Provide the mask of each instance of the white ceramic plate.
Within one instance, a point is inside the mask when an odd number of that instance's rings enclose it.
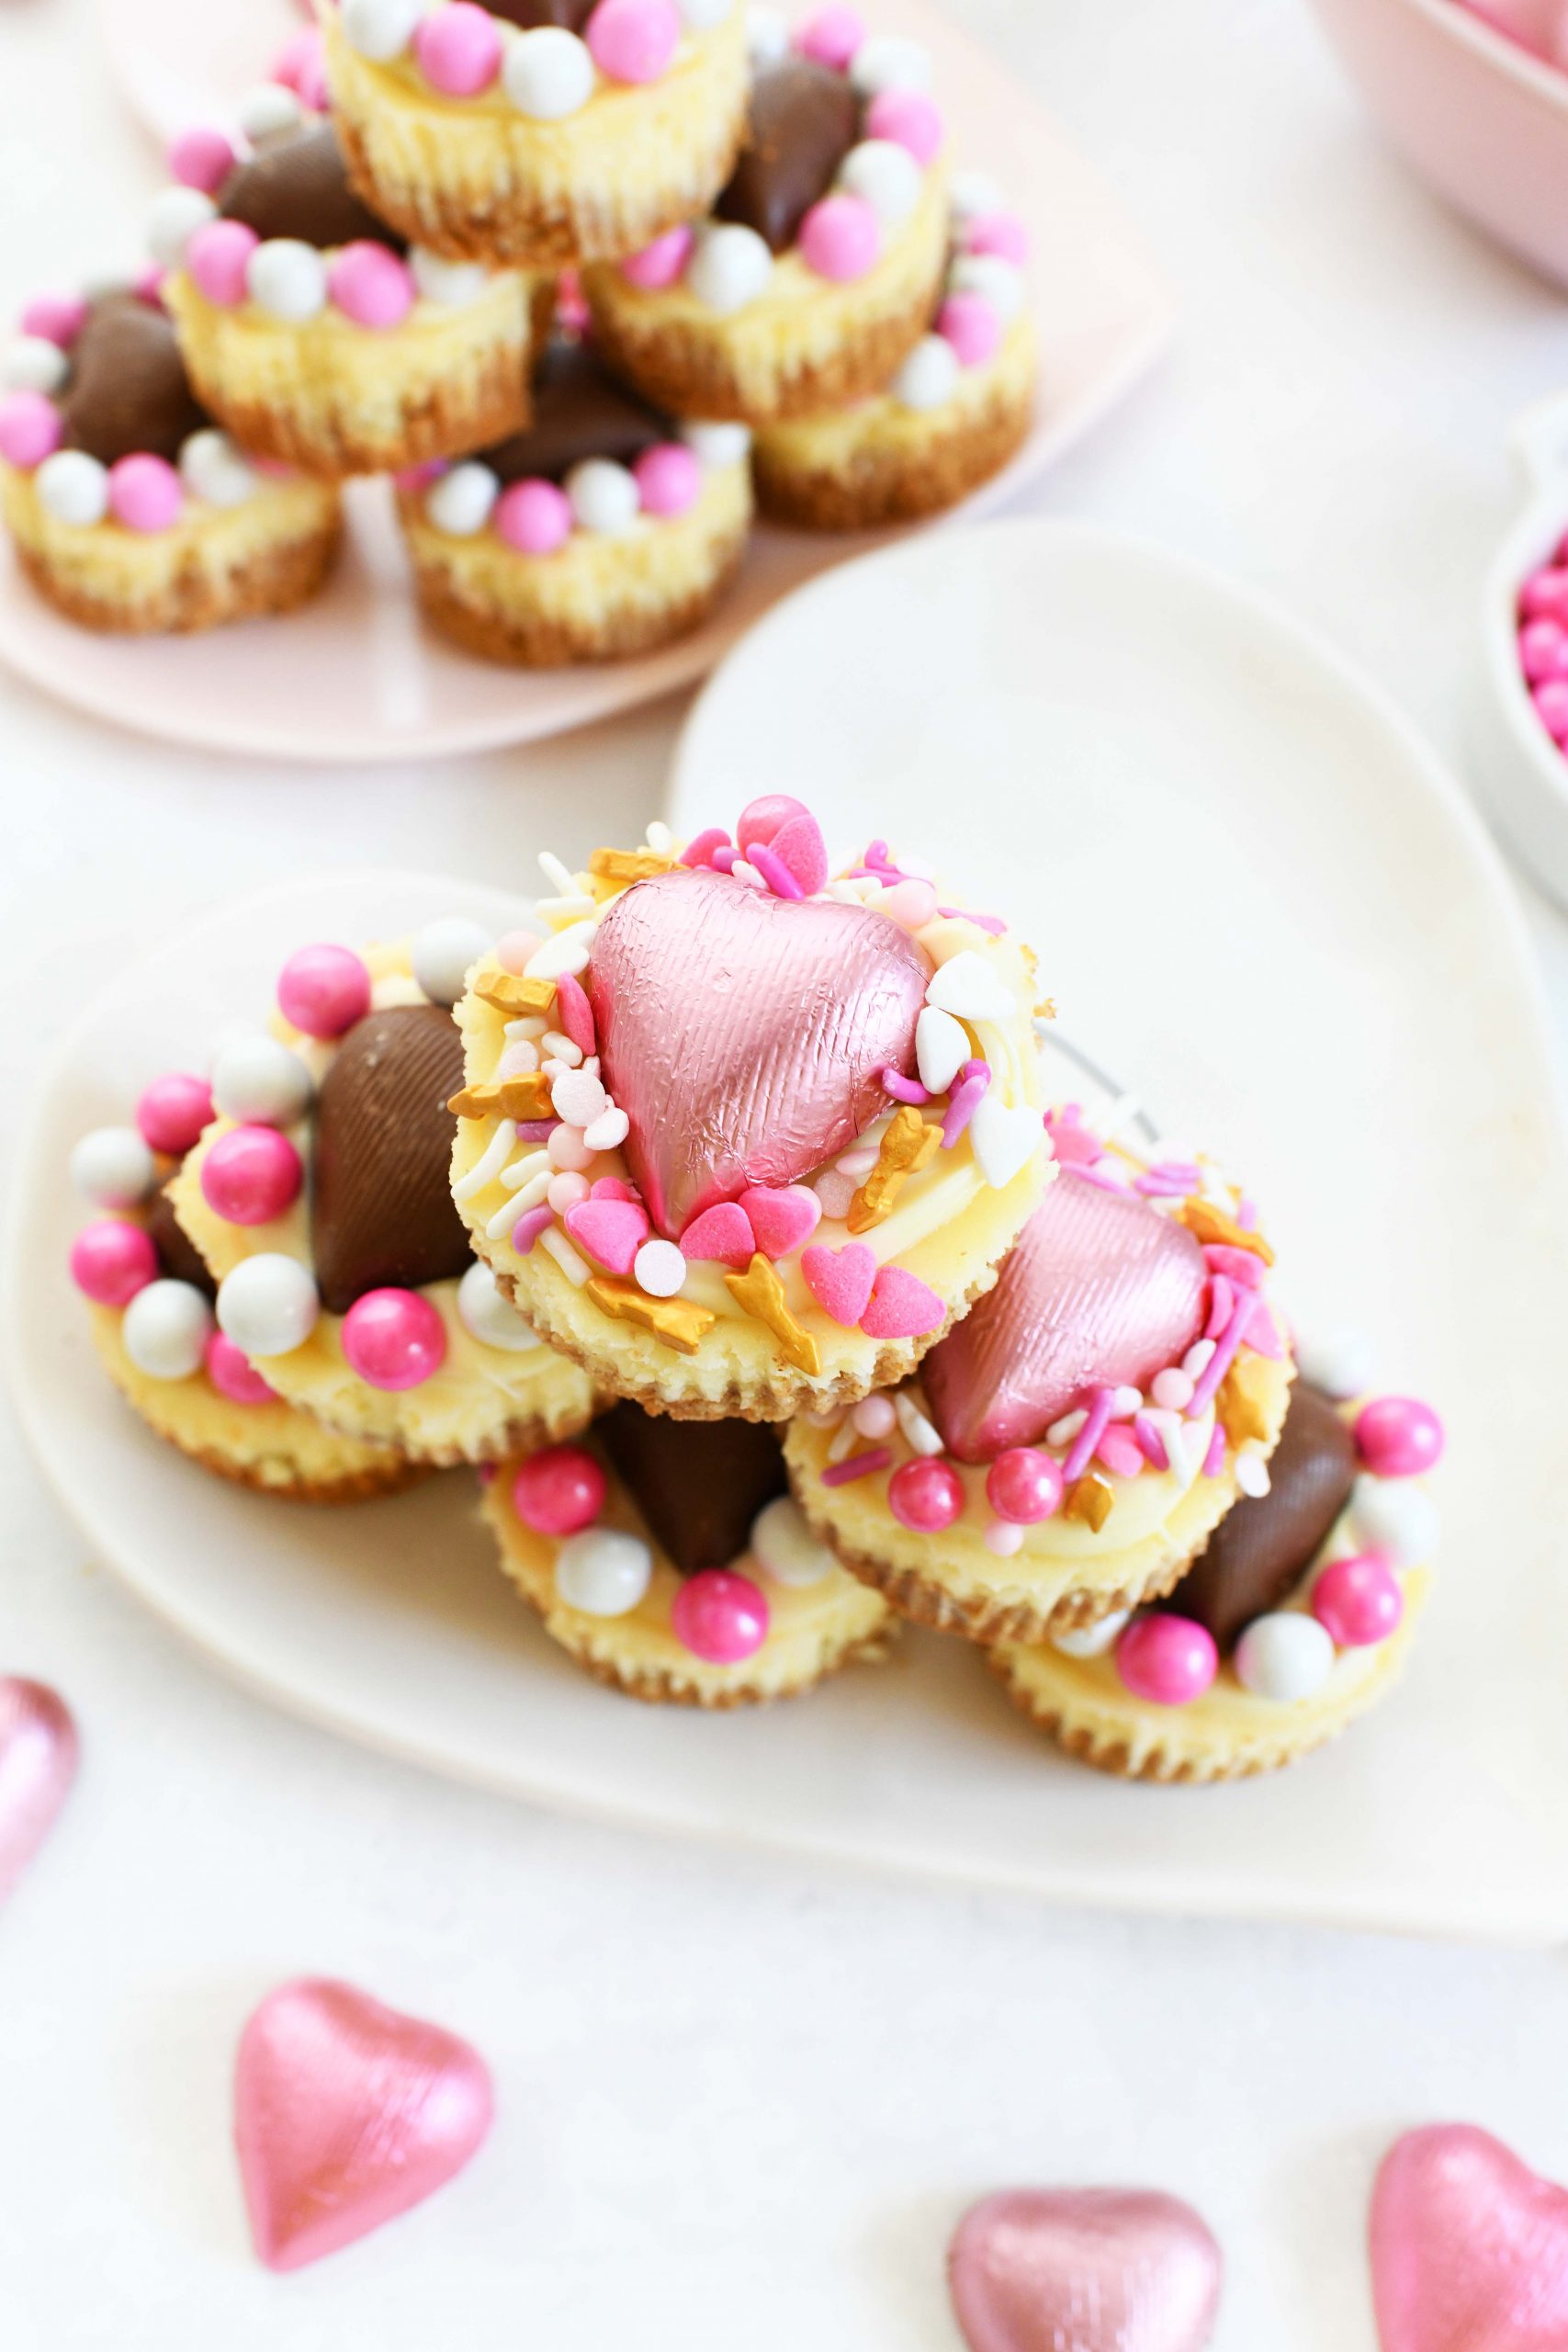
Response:
[[[639,662],[531,675],[474,660],[421,632],[383,486],[362,484],[353,493],[349,555],[325,595],[296,617],[216,631],[197,640],[115,640],[83,631],[52,613],[31,591],[6,552],[0,561],[0,660],[65,700],[138,731],[215,750],[268,758],[344,762],[447,755],[547,736],[698,679],[763,611],[804,580],[897,532],[841,537],[763,527],[755,532],[739,583],[707,628],[682,643]],[[999,505],[1086,432],[1147,368],[1170,332],[1174,300],[1117,198],[1003,68],[926,0],[864,0],[872,24],[906,32],[929,45],[956,149],[999,176],[1032,233],[1031,280],[1043,341],[1043,390],[1033,434],[1009,468],[968,503],[972,512]],[[161,134],[190,120],[220,120],[300,18],[279,0],[104,0],[106,47],[135,107]]]

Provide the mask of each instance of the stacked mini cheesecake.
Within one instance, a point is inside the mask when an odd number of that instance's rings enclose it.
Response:
[[[337,485],[355,474],[390,474],[427,621],[479,656],[536,667],[643,654],[700,626],[739,568],[754,508],[807,528],[857,529],[946,507],[999,469],[1029,431],[1036,361],[1024,296],[1025,232],[990,181],[951,170],[928,54],[832,6],[798,26],[729,0],[343,0],[292,42],[226,131],[197,127],[177,139],[149,228],[155,266],[138,285],[90,301],[39,299],[26,313],[0,407],[3,511],[31,577],[62,611],[100,628],[189,628],[299,605],[321,584],[338,537]]]

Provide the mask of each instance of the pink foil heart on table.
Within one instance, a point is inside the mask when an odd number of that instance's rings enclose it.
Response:
[[[997,1284],[925,1361],[922,1376],[934,1419],[950,1451],[963,1462],[985,1462],[1009,1447],[1033,1443],[1054,1421],[1085,1403],[1095,1387],[1126,1385],[1144,1387],[1157,1371],[1179,1360],[1204,1328],[1208,1273],[1201,1247],[1192,1233],[1133,1193],[1105,1190],[1067,1168],[1061,1169],[1002,1267]]]
[[[273,2270],[292,2270],[336,2251],[423,2201],[460,2170],[484,2140],[492,2120],[493,2098],[489,2071],[473,2047],[434,2025],[398,2013],[349,1984],[328,1979],[302,1979],[285,1984],[265,1998],[245,2025],[237,2054],[234,2132],[256,2255]]]
[[[0,1677],[0,1905],[7,1899],[50,1832],[73,1784],[79,1761],[79,1743],[73,1718],[59,1696],[47,1686],[28,1679]]]
[[[1374,2303],[1382,2352],[1561,2352],[1568,2343],[1568,2191],[1535,2174],[1502,2143],[1474,2125],[1443,2124],[1411,2132],[1395,2143],[1380,2167],[1371,2202],[1370,2233]]]
[[[754,1184],[785,1187],[852,1143],[886,1104],[880,1070],[914,1071],[914,1029],[932,968],[922,950],[891,920],[865,909],[830,900],[778,899],[705,868],[670,872],[639,881],[611,904],[597,930],[588,978],[605,1084],[631,1124],[625,1153],[659,1230],[674,1238],[695,1215]]]
[[[1153,2191],[1089,2188],[1059,2191],[1016,2189],[998,2192],[969,2210],[949,2245],[948,2267],[953,2304],[970,2352],[1198,2352],[1210,2342],[1219,2301],[1223,2266],[1220,2249],[1199,2214],[1175,2198]]]

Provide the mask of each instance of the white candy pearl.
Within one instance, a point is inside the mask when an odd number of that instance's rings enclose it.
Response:
[[[1025,288],[1023,275],[1018,267],[997,254],[976,254],[961,256],[951,268],[949,283],[955,289],[969,291],[984,296],[1005,323],[1014,319],[1023,305]]]
[[[636,1253],[633,1270],[637,1285],[650,1296],[665,1298],[679,1295],[686,1279],[687,1264],[682,1253],[675,1243],[661,1238],[646,1241]]]
[[[435,1003],[450,1008],[464,993],[468,969],[494,945],[493,933],[468,918],[454,917],[436,921],[423,927],[413,941],[411,958],[413,976],[427,997]]]
[[[4,382],[7,390],[26,390],[49,394],[60,390],[71,371],[68,354],[45,337],[22,334],[8,347],[4,363]]]
[[[100,522],[107,512],[109,495],[108,470],[97,460],[84,451],[60,450],[42,462],[34,478],[39,502],[55,520],[71,525],[91,526]]]
[[[1006,209],[1006,198],[999,182],[987,173],[974,170],[954,172],[950,186],[950,205],[954,217],[960,220],[982,217]]]
[[[309,1107],[315,1090],[310,1071],[300,1056],[276,1039],[264,1034],[231,1038],[220,1048],[212,1071],[212,1091],[215,1109],[234,1121],[284,1127],[293,1125]]]
[[[302,240],[279,238],[265,240],[254,250],[246,266],[246,285],[251,299],[264,312],[286,323],[304,323],[320,313],[327,300],[326,265],[322,254]]]
[[[562,119],[581,111],[593,95],[597,73],[586,44],[576,33],[565,28],[547,26],[525,31],[508,46],[501,78],[507,96],[521,114],[536,120]]]
[[[1340,1329],[1322,1334],[1304,1333],[1299,1337],[1295,1352],[1301,1377],[1336,1400],[1345,1400],[1363,1393],[1371,1384],[1373,1376],[1373,1350],[1365,1335],[1353,1330]]]
[[[793,1589],[809,1589],[830,1576],[838,1565],[833,1553],[814,1535],[803,1512],[792,1498],[785,1496],[768,1503],[753,1521],[750,1535],[750,1550],[769,1575],[778,1583]]]
[[[220,509],[234,509],[247,503],[259,490],[259,477],[228,434],[217,428],[208,428],[189,435],[179,450],[179,470],[185,486],[196,499]]]
[[[636,521],[640,510],[640,495],[634,475],[625,467],[610,459],[590,458],[574,467],[566,477],[564,486],[577,526],[587,532],[614,537],[624,536]]]
[[[220,1328],[247,1357],[263,1359],[288,1354],[310,1338],[320,1315],[320,1302],[315,1283],[308,1269],[283,1253],[267,1252],[244,1260],[223,1281],[218,1293],[217,1316]]]
[[[153,1153],[138,1130],[130,1126],[107,1126],[85,1134],[73,1149],[69,1163],[72,1181],[86,1199],[97,1206],[109,1209],[130,1208],[146,1198],[154,1185],[156,1170]]]
[[[751,441],[750,428],[742,423],[727,421],[710,422],[687,422],[680,427],[680,437],[697,458],[705,470],[716,470],[744,462],[750,452]]]
[[[585,1129],[592,1125],[609,1106],[609,1098],[601,1080],[588,1069],[565,1069],[552,1080],[551,1095],[555,1114],[573,1126]]]
[[[1236,1645],[1233,1662],[1237,1679],[1256,1697],[1281,1703],[1294,1703],[1312,1696],[1325,1686],[1336,1662],[1335,1644],[1325,1627],[1312,1615],[1295,1611],[1261,1615],[1244,1630]]]
[[[238,127],[247,141],[257,143],[290,131],[302,122],[304,110],[296,94],[284,84],[269,81],[254,85],[241,100],[237,115]]]
[[[519,1353],[536,1349],[543,1344],[532,1328],[500,1290],[490,1266],[477,1259],[460,1280],[457,1300],[459,1317],[471,1335],[481,1343],[501,1351]]]
[[[895,377],[890,387],[892,397],[905,408],[917,412],[931,412],[946,404],[957,390],[961,368],[956,352],[944,337],[931,333],[919,341]]]
[[[700,33],[714,29],[728,19],[735,0],[678,0],[683,22],[690,30]]]
[[[949,1012],[928,1005],[920,1012],[916,1023],[916,1057],[920,1083],[932,1094],[947,1093],[963,1065],[971,1057],[970,1040],[962,1023]]]
[[[218,217],[213,200],[197,188],[176,185],[162,190],[153,202],[148,220],[147,241],[154,259],[168,268],[182,266],[186,244],[196,231]]]
[[[344,0],[341,21],[345,40],[360,55],[377,62],[387,62],[401,54],[408,47],[425,10],[424,0]]]
[[[189,1283],[160,1278],[138,1292],[127,1306],[121,1324],[121,1339],[128,1355],[139,1370],[154,1379],[175,1381],[187,1377],[200,1367],[213,1326],[212,1313],[202,1293]]]
[[[850,72],[852,85],[864,98],[893,89],[926,90],[932,75],[930,53],[919,43],[898,35],[873,35],[863,43],[852,62]]]
[[[1110,1651],[1129,1620],[1130,1611],[1112,1611],[1090,1625],[1059,1632],[1051,1636],[1052,1646],[1064,1655],[1074,1658],[1086,1659],[1101,1657]]]
[[[886,226],[897,226],[908,219],[920,201],[923,175],[910,150],[893,141],[872,139],[858,143],[845,155],[838,175],[840,187],[864,200]]]
[[[746,42],[750,63],[756,68],[778,62],[787,54],[790,43],[789,19],[782,9],[766,4],[748,6],[745,28]]]
[[[454,308],[468,305],[481,298],[489,287],[491,274],[483,263],[453,262],[418,246],[411,248],[406,259],[421,298],[441,306]]]
[[[1359,1549],[1382,1552],[1394,1567],[1409,1567],[1427,1563],[1438,1546],[1441,1521],[1435,1505],[1421,1487],[1408,1479],[1380,1479],[1366,1473],[1356,1480],[1350,1498],[1350,1525]]]
[[[432,486],[425,498],[425,514],[435,527],[454,537],[474,537],[487,524],[500,492],[500,480],[491,469],[474,459],[453,467]]]
[[[718,315],[732,315],[760,297],[766,289],[773,276],[773,257],[765,241],[757,231],[739,222],[714,225],[701,234],[686,272],[685,282],[694,300]]]
[[[652,1574],[652,1553],[647,1542],[632,1534],[611,1529],[592,1529],[568,1538],[558,1552],[555,1575],[558,1596],[569,1606],[589,1615],[608,1618],[621,1617],[637,1607],[648,1592]]]

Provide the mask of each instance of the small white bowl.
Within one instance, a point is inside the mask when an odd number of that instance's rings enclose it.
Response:
[[[1516,423],[1511,438],[1528,485],[1527,503],[1497,551],[1487,578],[1483,616],[1483,662],[1472,714],[1472,777],[1477,792],[1497,826],[1551,895],[1568,907],[1568,756],[1559,750],[1536,712],[1518,657],[1517,602],[1524,581],[1547,560],[1568,530],[1568,394],[1559,394],[1530,408]]]

